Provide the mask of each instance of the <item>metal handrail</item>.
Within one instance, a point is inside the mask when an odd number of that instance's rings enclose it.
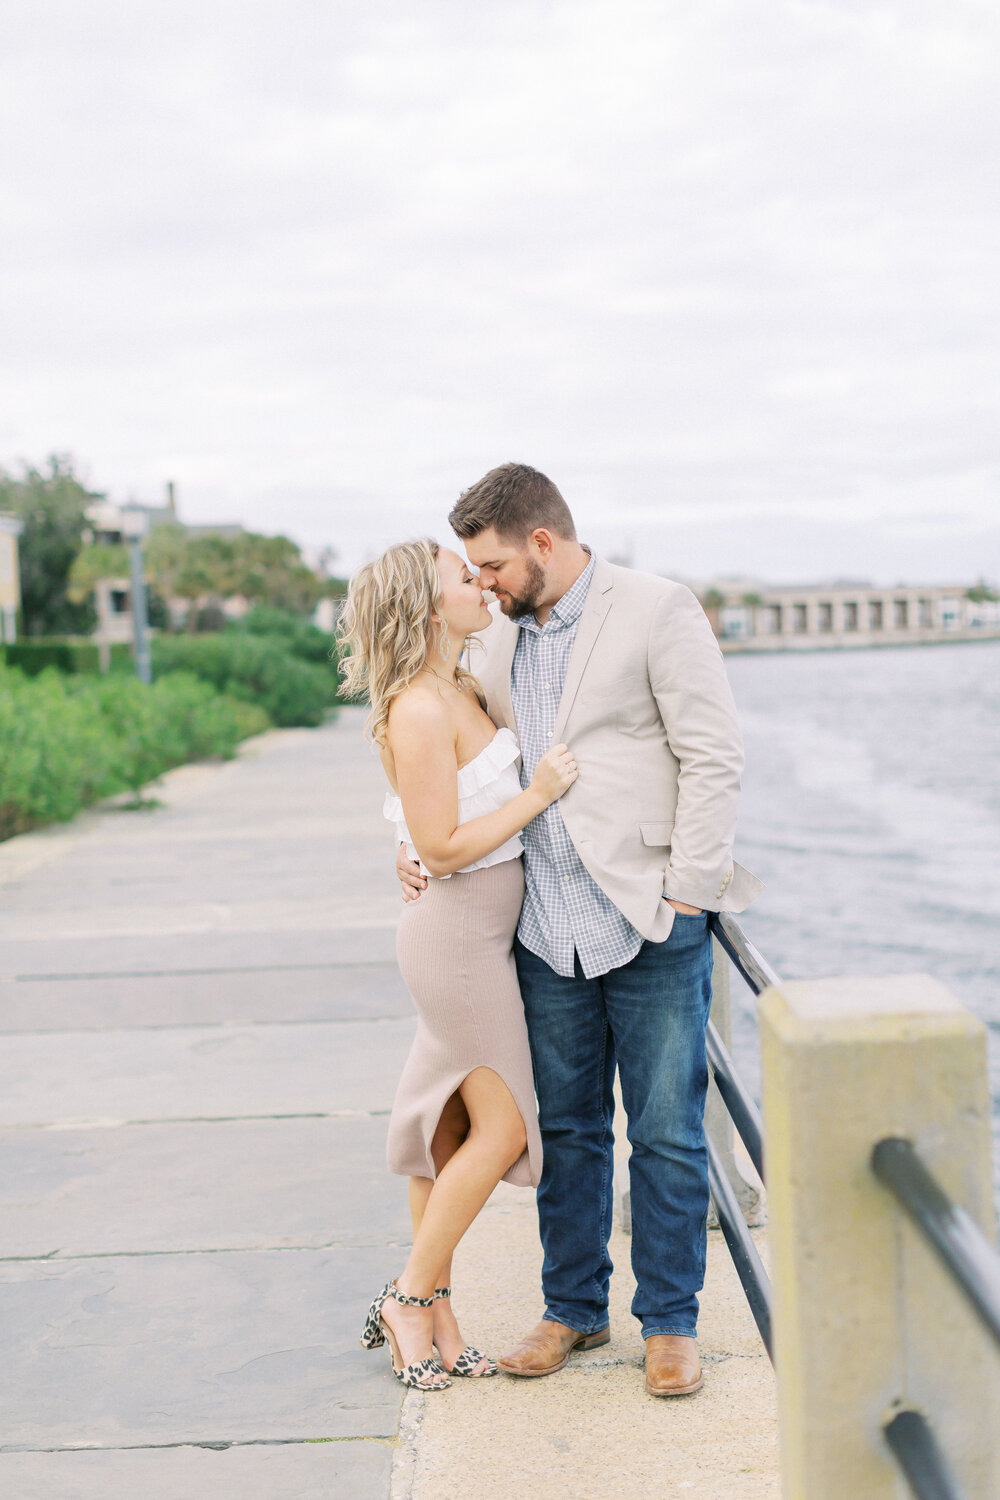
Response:
[[[1000,1258],[983,1232],[967,1212],[950,1199],[924,1164],[911,1141],[895,1136],[879,1141],[872,1152],[871,1165],[875,1176],[891,1191],[928,1244],[933,1248],[951,1277],[965,1295],[995,1340],[1000,1344]]]
[[[715,1025],[710,1020],[706,1033],[706,1046],[719,1092],[760,1178],[764,1182],[763,1155],[763,1123],[758,1107],[737,1073],[733,1060]]]
[[[709,1183],[719,1222],[747,1300],[768,1354],[773,1363],[771,1323],[771,1285],[732,1188],[726,1176],[716,1148],[710,1137],[706,1137],[709,1169]]]
[[[898,1413],[883,1429],[884,1436],[905,1477],[916,1500],[964,1500],[965,1493],[956,1480],[925,1417],[915,1410],[905,1410]]]
[[[970,1215],[947,1196],[921,1159],[911,1140],[890,1136],[878,1142],[871,1153],[873,1174],[891,1191],[994,1338],[1000,1344],[1000,1257]],[[771,1285],[713,1142],[707,1138],[710,1187],[720,1225],[764,1345],[773,1362],[771,1327]],[[916,1500],[965,1500],[965,1492],[952,1471],[924,1414],[907,1408],[896,1413],[883,1427],[884,1438]],[[731,1056],[714,1024],[708,1023],[706,1043],[718,1090],[763,1182],[763,1127],[759,1110],[740,1079]],[[709,913],[709,928],[755,996],[781,980],[729,914]]]
[[[730,914],[721,912],[710,912],[709,917],[709,928],[753,992],[758,995],[765,989],[780,983],[778,976],[759,952]]]
[[[710,1189],[721,1228],[761,1338],[772,1362],[771,1285],[713,1140],[706,1135]],[[763,1182],[763,1124],[758,1107],[737,1072],[734,1062],[714,1023],[709,1021],[706,1031],[706,1047],[719,1093],[759,1176]],[[709,912],[709,928],[755,994],[778,979],[731,916]]]

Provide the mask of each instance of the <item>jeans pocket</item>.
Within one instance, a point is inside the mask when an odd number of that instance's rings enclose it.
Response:
[[[673,925],[666,941],[673,946],[678,946],[697,943],[705,936],[708,922],[708,912],[695,914],[675,912]]]

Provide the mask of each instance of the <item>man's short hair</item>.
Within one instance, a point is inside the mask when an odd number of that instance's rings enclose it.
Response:
[[[541,527],[564,539],[574,540],[576,536],[572,515],[558,488],[544,474],[525,464],[507,463],[493,469],[461,495],[449,516],[450,525],[459,539],[468,540],[492,527],[501,538],[520,545],[534,529]]]

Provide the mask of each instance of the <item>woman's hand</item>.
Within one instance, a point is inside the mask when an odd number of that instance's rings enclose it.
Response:
[[[550,749],[537,764],[531,783],[531,789],[544,799],[544,805],[547,806],[562,796],[578,777],[579,773],[576,763],[569,748],[563,743]]]
[[[401,891],[403,903],[416,900],[428,884],[426,877],[421,873],[419,863],[409,858],[406,843],[400,843],[397,854],[396,865],[396,872],[401,884]]]

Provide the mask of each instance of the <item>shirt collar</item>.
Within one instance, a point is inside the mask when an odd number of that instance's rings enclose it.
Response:
[[[580,618],[594,573],[595,563],[592,553],[589,562],[579,577],[550,610],[550,620],[555,620],[564,626],[576,623]],[[519,627],[533,629],[538,632],[541,628],[533,613],[519,618],[514,621]]]

